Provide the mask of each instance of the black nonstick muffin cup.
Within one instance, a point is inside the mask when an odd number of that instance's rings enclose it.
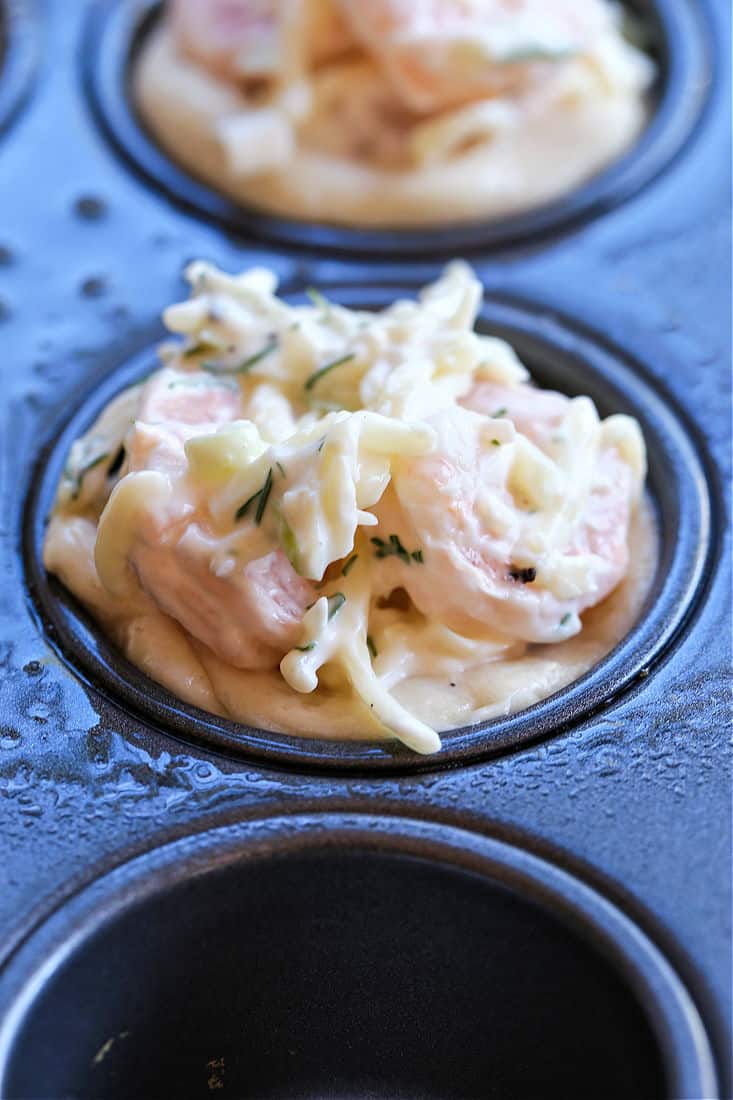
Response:
[[[509,340],[542,387],[593,397],[602,416],[621,411],[639,419],[647,442],[649,465],[648,487],[657,513],[661,551],[654,582],[635,626],[607,657],[568,687],[516,715],[445,732],[441,753],[425,759],[395,742],[317,740],[256,729],[203,712],[176,699],[123,658],[63,587],[45,574],[41,559],[45,521],[70,447],[115,393],[147,373],[155,363],[154,348],[146,351],[104,379],[42,453],[30,494],[25,527],[25,559],[30,592],[46,630],[63,655],[96,687],[128,709],[187,740],[208,743],[220,750],[253,756],[271,764],[342,770],[400,770],[439,766],[494,755],[561,731],[605,704],[649,671],[690,615],[710,551],[710,505],[703,460],[680,414],[645,376],[643,367],[573,323],[550,318],[528,304],[493,298],[483,306],[479,328]],[[354,308],[379,308],[415,288],[361,287],[325,288],[332,298]]]
[[[161,192],[197,215],[214,220],[232,233],[297,248],[316,248],[334,254],[423,256],[430,257],[530,245],[572,228],[626,200],[668,166],[692,132],[706,98],[709,79],[707,28],[696,6],[677,0],[645,0],[629,5],[646,27],[660,75],[650,99],[650,121],[634,147],[600,173],[562,198],[522,214],[485,221],[411,230],[369,230],[345,228],[287,219],[237,204],[191,176],[158,146],[137,115],[130,92],[131,72],[141,43],[161,14],[160,0],[145,0],[135,5],[104,0],[93,6],[83,47],[85,83],[93,110],[105,133],[131,166]]]
[[[347,1097],[411,1100],[516,1100],[587,1095],[602,1100],[696,1100],[717,1095],[710,1051],[697,1011],[678,977],[648,938],[622,913],[572,876],[514,847],[459,830],[410,820],[329,814],[274,819],[213,830],[152,851],[97,880],[59,909],[18,954],[0,982],[9,1009],[0,1032],[0,1094],[20,1099],[47,1096],[101,1100],[169,1096],[197,1098],[212,1094],[263,1100],[341,1100]]]

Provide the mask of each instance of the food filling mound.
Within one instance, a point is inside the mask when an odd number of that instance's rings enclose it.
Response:
[[[645,32],[619,5],[598,0],[171,0],[162,19],[145,41],[133,71],[133,95],[142,119],[157,141],[192,174],[235,199],[283,215],[355,226],[411,226],[506,215],[555,199],[593,175],[632,145],[646,122],[654,65],[636,44]]]
[[[165,324],[179,338],[161,347],[162,367],[114,399],[69,454],[45,540],[44,563],[75,594],[133,663],[182,699],[202,709],[260,728],[325,738],[397,738],[419,754],[437,751],[439,732],[508,714],[551,694],[595,664],[630,629],[644,601],[657,559],[653,512],[643,493],[646,448],[637,421],[623,414],[600,419],[592,400],[538,389],[508,343],[474,330],[482,289],[467,266],[455,262],[415,300],[398,300],[379,313],[348,309],[312,290],[309,304],[291,305],[276,296],[276,278],[264,268],[233,276],[197,261],[186,270],[192,295],[164,313]]]

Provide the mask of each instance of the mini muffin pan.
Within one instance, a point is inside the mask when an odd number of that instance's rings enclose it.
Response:
[[[427,231],[375,233],[299,224],[236,208],[180,172],[145,136],[128,99],[129,60],[159,8],[146,0],[14,1],[0,4],[0,379],[0,867],[0,1097],[156,1097],[420,1098],[658,1097],[712,1100],[731,1095],[730,758],[726,735],[730,628],[729,447],[729,63],[730,6],[720,0],[658,0],[637,6],[654,31],[660,77],[654,112],[636,150],[565,200],[520,219]],[[112,394],[153,366],[162,308],[185,294],[180,271],[196,255],[233,270],[260,263],[275,268],[287,297],[312,284],[345,304],[377,308],[435,278],[448,255],[467,254],[486,288],[480,327],[511,340],[540,384],[592,396],[603,414],[621,410],[639,418],[649,446],[649,489],[660,525],[661,555],[650,596],[635,628],[599,666],[559,694],[509,719],[447,733],[441,754],[420,758],[392,745],[303,740],[244,728],[187,708],[126,663],[63,588],[44,574],[40,558],[45,520],[68,446]]]

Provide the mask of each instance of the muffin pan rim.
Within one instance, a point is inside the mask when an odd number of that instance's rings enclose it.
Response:
[[[391,743],[307,738],[255,729],[203,712],[176,699],[125,659],[56,579],[47,579],[40,560],[45,512],[70,443],[113,394],[148,368],[154,353],[149,347],[105,376],[43,450],[33,472],[22,521],[23,571],[33,615],[63,661],[110,703],[185,743],[201,743],[232,758],[247,758],[286,770],[361,773],[426,772],[457,764],[464,765],[515,751],[567,731],[614,702],[678,643],[705,592],[708,568],[717,554],[715,488],[710,482],[710,465],[673,400],[640,366],[635,357],[580,325],[570,329],[567,317],[552,314],[522,300],[505,296],[485,298],[481,316],[490,332],[502,326],[564,358],[591,365],[597,384],[621,391],[631,389],[630,410],[644,420],[645,401],[650,412],[652,437],[664,441],[671,427],[678,449],[667,446],[667,456],[678,461],[677,449],[687,450],[679,468],[686,479],[681,489],[675,481],[674,520],[678,525],[673,542],[661,545],[662,555],[654,584],[635,626],[601,662],[556,694],[510,716],[446,732],[441,753],[422,757]],[[378,306],[407,287],[403,284],[323,287],[347,305]],[[683,577],[661,573],[666,556]],[[613,378],[613,367],[621,365],[622,382]],[[532,373],[543,375],[530,360]],[[610,363],[599,368],[599,358]]]
[[[0,1004],[7,1007],[0,1025],[0,1091],[12,1065],[13,1046],[45,985],[73,954],[120,915],[193,876],[201,876],[223,867],[245,870],[250,863],[312,852],[375,852],[395,858],[407,857],[481,878],[489,888],[507,889],[525,903],[539,908],[604,959],[635,998],[659,1046],[672,1096],[718,1097],[717,1072],[713,1050],[701,1016],[691,992],[669,959],[638,923],[604,895],[565,868],[516,844],[458,826],[401,815],[365,812],[311,811],[280,814],[211,827],[167,840],[88,878],[33,926],[0,973]]]
[[[4,48],[0,53],[0,137],[4,136],[6,132],[15,121],[29,98],[40,60],[40,17],[36,0],[5,0],[0,5],[0,31],[4,32]]]
[[[662,40],[663,85],[646,127],[632,147],[587,181],[556,200],[523,213],[502,218],[414,229],[362,229],[289,219],[236,203],[188,174],[149,136],[128,97],[130,51],[148,24],[158,18],[159,0],[142,0],[134,12],[119,2],[104,5],[98,1],[91,7],[85,28],[82,55],[82,80],[92,115],[117,154],[154,192],[180,206],[185,211],[239,237],[278,248],[314,250],[333,256],[363,258],[389,256],[398,248],[403,256],[415,259],[462,253],[498,254],[521,247],[546,246],[628,201],[665,172],[692,138],[705,113],[714,81],[714,55],[707,12],[703,6],[672,0],[649,0]]]

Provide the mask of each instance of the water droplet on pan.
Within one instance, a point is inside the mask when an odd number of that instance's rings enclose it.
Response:
[[[76,215],[85,220],[92,221],[96,221],[102,219],[107,214],[107,207],[105,202],[101,198],[91,195],[77,197],[73,208]]]
[[[106,292],[107,286],[107,282],[105,278],[101,276],[90,276],[82,282],[80,289],[82,296],[88,298],[96,298],[100,297]]]

